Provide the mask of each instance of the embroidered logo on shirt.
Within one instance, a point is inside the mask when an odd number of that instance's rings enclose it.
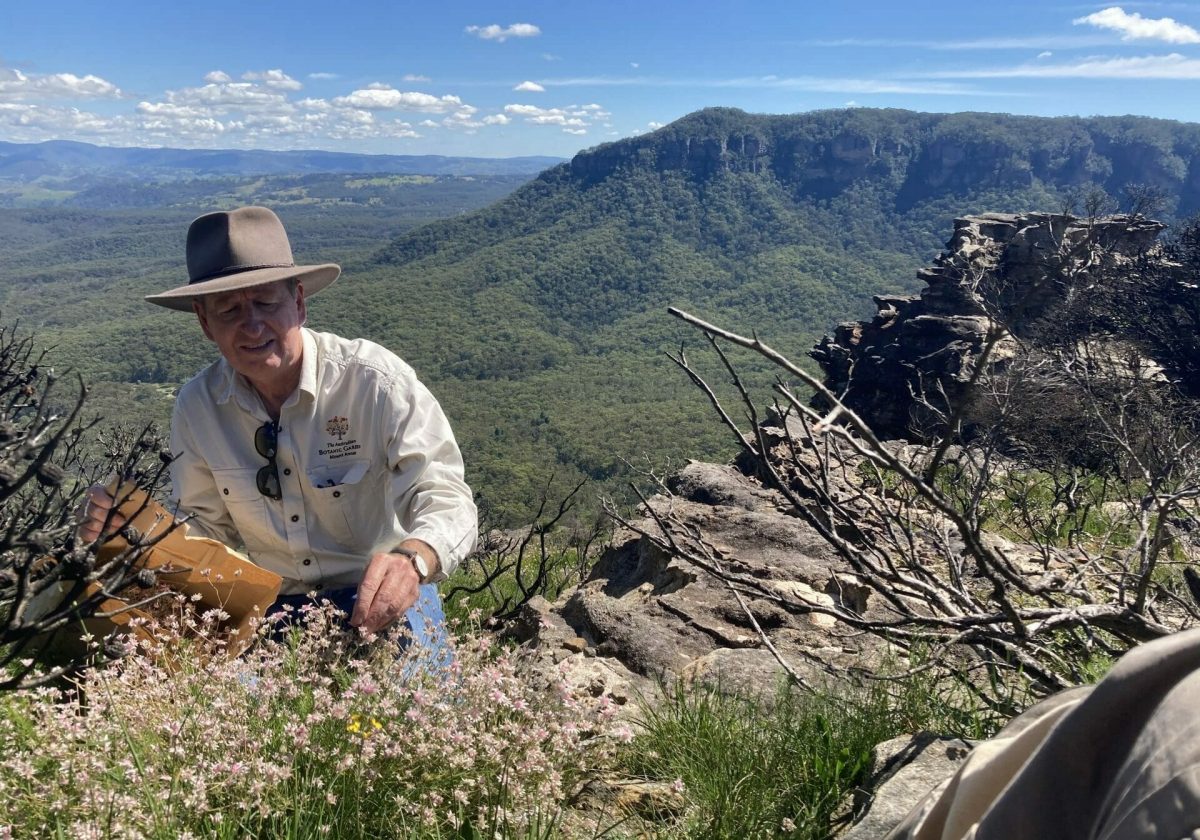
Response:
[[[325,428],[327,433],[332,436],[336,435],[339,443],[349,431],[349,424],[347,418],[336,416],[327,421]]]

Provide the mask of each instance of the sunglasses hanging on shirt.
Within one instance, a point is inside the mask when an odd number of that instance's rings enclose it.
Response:
[[[282,500],[281,486],[276,459],[278,448],[278,439],[279,427],[277,423],[269,420],[256,430],[254,438],[255,449],[259,455],[267,459],[268,463],[257,471],[256,482],[259,492],[270,499],[277,500]]]

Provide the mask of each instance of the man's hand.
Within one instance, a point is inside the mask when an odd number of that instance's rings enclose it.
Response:
[[[97,484],[89,488],[77,512],[78,526],[76,532],[76,542],[83,544],[90,544],[98,538],[104,529],[109,513],[116,505],[114,498],[108,493],[104,485]],[[108,524],[108,531],[110,535],[119,531],[125,524],[126,518],[114,510]]]
[[[420,580],[411,558],[401,553],[380,552],[372,556],[358,590],[356,603],[350,619],[350,624],[369,634],[375,634],[387,627],[416,603],[419,593]],[[410,540],[401,545],[420,553],[433,573],[438,569],[438,559],[435,551],[425,543],[417,540]]]

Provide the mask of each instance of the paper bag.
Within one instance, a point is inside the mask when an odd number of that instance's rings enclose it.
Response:
[[[277,598],[281,583],[279,576],[255,565],[244,555],[215,540],[191,534],[186,523],[175,525],[172,514],[143,491],[127,484],[118,489],[115,485],[106,488],[118,503],[118,509],[137,533],[139,541],[155,542],[141,556],[136,567],[156,570],[158,582],[186,596],[197,596],[196,605],[204,610],[219,608],[230,616],[220,624],[230,635],[227,648],[229,656],[238,656],[253,640],[255,621],[264,617],[266,611]],[[135,585],[121,593],[124,599],[108,598],[99,605],[98,612],[112,615],[87,619],[84,623],[87,632],[101,639],[119,627],[143,640],[152,641],[151,628],[141,622],[131,627],[131,619],[151,617],[146,611],[127,606],[143,598]],[[130,546],[123,536],[114,536],[98,549],[97,565],[107,563]],[[99,591],[97,584],[91,584],[85,594],[91,595]],[[63,645],[55,645],[61,654]]]

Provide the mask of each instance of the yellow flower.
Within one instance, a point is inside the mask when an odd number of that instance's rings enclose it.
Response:
[[[368,738],[372,730],[363,728],[362,717],[358,714],[352,714],[349,722],[346,727],[346,731],[353,734],[358,734],[364,738]],[[380,730],[384,727],[381,722],[372,717],[369,721],[370,726],[376,730]]]

